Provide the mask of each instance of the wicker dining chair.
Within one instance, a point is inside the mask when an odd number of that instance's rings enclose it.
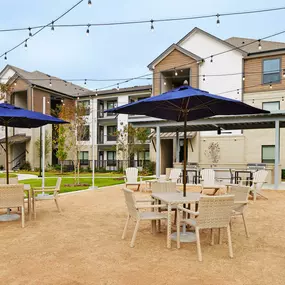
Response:
[[[33,203],[33,208],[34,220],[36,217],[36,201],[53,200],[55,200],[54,201],[59,212],[61,212],[60,205],[59,207],[58,200],[58,196],[62,179],[60,176],[57,180],[56,185],[54,186],[45,186],[44,188],[40,187],[35,187],[32,189]],[[38,195],[38,193],[43,193],[46,195]],[[52,191],[52,194],[47,194],[46,192],[51,193]]]
[[[226,228],[228,237],[229,255],[232,259],[233,253],[231,237],[230,227],[229,225],[234,204],[234,195],[221,195],[219,196],[201,196],[199,203],[199,211],[195,212],[182,207],[178,205],[177,226],[177,248],[180,248],[180,227],[181,223],[185,223],[195,228],[197,249],[198,255],[198,260],[202,262],[202,255],[200,241],[200,229],[211,229],[212,231],[211,244],[213,245],[214,238],[213,233],[213,229],[219,229]],[[197,218],[191,219],[186,218],[182,220],[180,216],[182,212],[186,213],[186,217],[190,214],[195,216]]]
[[[24,201],[24,185],[22,184],[4,184],[0,185],[0,208],[20,208],[21,212],[21,222],[23,228],[25,224]]]
[[[232,213],[232,217],[238,216],[242,216],[244,226],[245,230],[246,236],[249,237],[249,235],[245,218],[245,211],[247,207],[248,203],[248,199],[250,190],[250,187],[237,185],[238,186],[231,186],[230,189],[230,194],[234,195],[234,207]],[[232,218],[231,220],[231,225],[232,223]]]
[[[165,214],[155,211],[139,211],[142,209],[157,209],[161,207],[164,207],[166,205],[157,205],[149,204],[139,205],[139,203],[151,202],[151,203],[155,201],[153,199],[141,200],[136,200],[134,196],[134,192],[131,190],[124,188],[123,190],[128,211],[128,213],[126,223],[123,231],[122,238],[123,239],[125,239],[128,225],[130,218],[133,218],[136,222],[135,228],[133,234],[130,245],[130,247],[134,247],[134,245],[137,233],[139,227],[140,221],[145,220],[150,220],[152,223],[152,227],[154,222],[158,220],[167,220],[167,214]]]

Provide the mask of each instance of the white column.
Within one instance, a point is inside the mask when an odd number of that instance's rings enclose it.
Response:
[[[94,105],[94,100],[95,99],[91,98],[92,105],[91,110],[91,119],[92,135],[91,140],[92,138],[92,187],[89,188],[92,189],[96,189],[99,188],[95,186],[95,152],[95,118],[94,114],[95,110]]]
[[[41,153],[42,157],[42,188],[44,188],[45,184],[45,126],[43,126],[42,129],[42,155]],[[47,113],[46,112],[46,97],[43,97],[43,114]]]
[[[156,127],[156,177],[159,178],[160,176],[160,172],[161,174],[160,169],[160,127],[158,127],[160,126]]]
[[[180,146],[179,132],[177,130],[176,133],[176,163],[180,162],[179,161]]]
[[[280,160],[280,124],[278,120],[276,120],[275,123],[275,156],[274,173],[274,189],[277,190],[279,186],[280,178],[279,164]]]

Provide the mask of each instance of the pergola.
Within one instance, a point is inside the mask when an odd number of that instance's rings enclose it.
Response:
[[[187,131],[211,131],[220,129],[225,130],[233,130],[256,129],[275,129],[275,152],[274,175],[274,189],[278,189],[279,183],[279,177],[280,149],[280,128],[285,127],[285,112],[281,111],[276,111],[269,114],[247,115],[219,116],[187,122]],[[175,122],[162,120],[154,118],[144,117],[139,118],[130,118],[129,121],[135,127],[139,127],[156,128],[156,174],[159,175],[160,171],[160,134],[166,132],[176,132],[183,131],[183,122]]]

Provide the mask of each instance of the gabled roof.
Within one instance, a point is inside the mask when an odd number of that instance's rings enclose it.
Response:
[[[187,39],[192,35],[197,32],[203,33],[203,34],[216,40],[226,45],[231,48],[237,48],[236,50],[246,55],[246,51],[238,48],[236,47],[238,46],[234,45],[226,40],[226,41],[219,38],[197,27],[195,27],[187,34],[181,39],[177,42],[177,45],[180,45]]]
[[[37,71],[30,72],[17,67],[11,65],[7,65],[1,72],[2,75],[6,70],[11,69],[17,74],[12,77],[16,78],[18,76],[26,81],[31,84],[51,91],[58,93],[64,94],[75,97],[83,93],[84,92],[88,91],[89,90],[81,87],[81,86],[73,84],[74,83],[67,82],[59,78]],[[49,86],[50,82],[51,79],[52,86]]]
[[[162,53],[148,65],[148,68],[151,69],[161,61],[168,55],[172,52],[172,51],[177,50],[182,53],[196,60],[201,60],[202,58],[195,54],[194,54],[178,45],[179,44],[173,44],[170,46]]]
[[[246,38],[236,37],[231,37],[225,41],[236,47],[243,45],[248,44],[248,45],[241,48],[243,50],[248,53],[255,53],[268,51],[272,51],[285,48],[285,43],[283,42],[266,41],[262,40],[260,41],[262,48],[260,51],[258,47],[259,46],[259,42],[258,44],[257,39]],[[255,43],[251,44],[249,43],[255,42],[257,43]]]

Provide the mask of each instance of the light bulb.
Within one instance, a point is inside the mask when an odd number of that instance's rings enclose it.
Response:
[[[86,32],[86,35],[89,36],[90,30],[89,31],[90,24],[88,24]]]
[[[50,78],[49,86],[52,87],[52,83]]]
[[[51,30],[52,31],[54,31],[54,21],[52,21]]]
[[[29,31],[29,37],[32,37],[32,34],[30,26],[28,29]]]
[[[25,45],[24,46],[27,51],[27,46],[28,48],[27,44],[27,40],[25,40]]]
[[[7,53],[5,51],[5,55],[4,60],[7,60]]]
[[[166,82],[164,80],[164,84],[166,87]]]
[[[88,6],[91,7],[92,5],[92,4],[91,0],[88,0]]]
[[[154,27],[153,22],[155,21],[151,20],[150,23],[151,21],[151,31],[154,31]]]
[[[86,85],[87,81],[86,83],[87,80],[85,78],[84,84]]]
[[[220,23],[219,14],[216,15],[217,17],[216,23],[219,28]]]
[[[174,76],[178,76],[178,74],[176,70],[175,70],[174,74],[176,75]]]
[[[261,40],[259,40],[259,42],[258,49],[261,50],[262,48],[261,44]]]
[[[211,59],[210,61],[212,64],[213,60],[213,55],[211,55]]]

